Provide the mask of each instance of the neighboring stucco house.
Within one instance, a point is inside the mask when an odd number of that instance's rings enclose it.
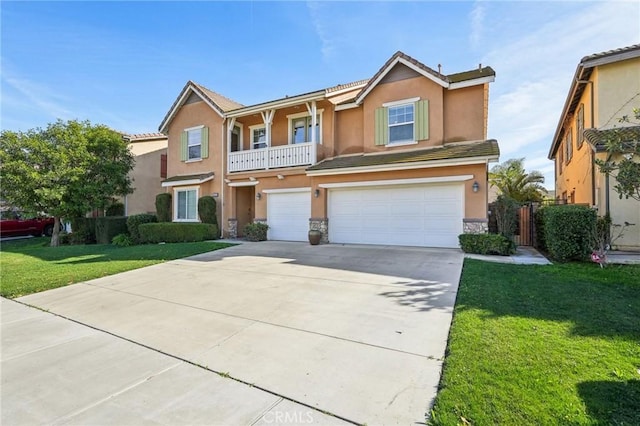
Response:
[[[125,216],[144,213],[155,213],[155,201],[156,195],[165,191],[161,183],[163,179],[167,177],[166,170],[168,137],[161,133],[143,133],[123,136],[128,140],[130,150],[135,157],[135,165],[129,176],[133,179],[134,192],[122,198],[125,208]]]
[[[617,247],[623,249],[640,249],[640,202],[633,199],[620,199],[614,188],[614,177],[607,178],[598,168],[593,160],[605,157],[604,142],[615,128],[628,126],[624,133],[637,140],[640,127],[631,123],[620,123],[619,119],[625,115],[632,116],[634,107],[640,107],[640,44],[583,57],[577,67],[549,152],[549,159],[555,161],[556,197],[569,203],[587,204],[595,207],[601,217],[609,212],[614,224],[632,223],[636,225],[627,229],[623,237],[616,242]]]
[[[487,225],[487,163],[498,161],[498,143],[487,138],[488,92],[496,73],[488,66],[460,73],[445,75],[398,51],[371,78],[248,106],[242,105],[191,81],[186,84],[158,129],[169,137],[167,179],[161,184],[174,195],[174,221],[197,221],[197,198],[211,194],[218,200],[218,213],[225,237],[241,236],[244,225],[251,222],[266,222],[269,226],[268,238],[274,240],[306,241],[309,228],[322,230],[324,242],[444,247],[458,247],[458,235],[464,232],[484,232]]]

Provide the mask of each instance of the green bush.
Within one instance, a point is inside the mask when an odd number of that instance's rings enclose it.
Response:
[[[134,243],[128,234],[119,234],[112,238],[112,244],[119,247],[128,247],[134,244]]]
[[[219,228],[217,220],[216,209],[216,203],[215,199],[211,196],[204,196],[199,198],[198,203],[198,211],[199,217],[202,223],[206,223],[215,225]]]
[[[124,216],[125,214],[125,207],[123,203],[118,201],[115,201],[109,205],[106,209],[105,214],[107,216]]]
[[[558,261],[581,260],[586,260],[592,251],[593,230],[596,225],[596,212],[592,209],[586,206],[576,205],[561,205],[549,208],[545,208],[545,212],[543,216],[544,238],[545,244],[550,257]]]
[[[112,217],[106,216],[96,218],[95,232],[96,234],[96,242],[99,244],[110,244],[115,236],[122,233],[127,233],[127,218],[123,216],[117,217]]]
[[[545,220],[545,215],[548,209],[556,207],[554,206],[547,206],[545,207],[541,207],[536,210],[534,214],[535,238],[535,244],[538,249],[546,252],[547,250],[545,236],[545,230],[544,226]]]
[[[263,223],[251,223],[246,225],[243,229],[244,237],[249,241],[263,241],[267,240],[268,225]]]
[[[138,244],[142,242],[139,232],[139,226],[145,223],[153,223],[157,222],[157,217],[152,214],[138,214],[127,217],[127,229],[133,243]]]
[[[215,239],[218,234],[218,229],[216,225],[200,223],[170,223],[162,222],[160,223],[146,223],[139,226],[138,228],[142,241],[148,243],[156,243],[165,242],[169,243],[178,242],[194,242]]]
[[[172,197],[170,193],[161,193],[156,196],[156,201],[155,201],[157,220],[159,222],[171,222],[172,218],[171,211],[171,207]]]
[[[83,217],[78,217],[70,220],[72,233],[69,238],[70,244],[78,245],[89,244],[96,244],[96,218],[90,217],[91,218]]]
[[[498,233],[510,238],[515,234],[517,225],[517,215],[520,204],[513,199],[503,195],[499,195],[494,203],[495,207],[495,217],[497,223]]]
[[[497,255],[508,255],[516,253],[516,246],[513,240],[503,235],[497,234],[462,234],[458,236],[461,249],[466,253]]]

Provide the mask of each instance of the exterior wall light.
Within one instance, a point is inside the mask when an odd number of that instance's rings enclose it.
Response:
[[[480,187],[478,182],[476,181],[475,180],[472,186],[472,189],[474,193],[476,193],[478,192]]]
[[[261,200],[262,196],[262,195],[259,191],[256,195],[256,200]]]
[[[314,197],[317,198],[320,196],[320,190],[318,189],[317,188],[314,192]]]

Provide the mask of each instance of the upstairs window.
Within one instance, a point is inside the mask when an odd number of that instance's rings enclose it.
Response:
[[[580,149],[583,143],[584,139],[584,105],[581,103],[577,113],[577,117],[576,121],[577,125],[577,130],[576,141],[577,149]]]
[[[558,175],[562,174],[564,162],[563,157],[564,159],[563,153],[564,147],[562,143],[561,143],[557,151],[557,163]]]
[[[375,145],[399,145],[416,143],[421,140],[425,140],[429,138],[429,117],[428,100],[419,100],[419,98],[414,98],[401,101],[396,101],[383,104],[382,108],[377,108],[375,112]]]
[[[565,147],[566,151],[565,155],[567,164],[571,161],[573,150],[572,134],[572,130],[570,127],[567,131],[565,138]]]
[[[289,131],[288,144],[297,144],[308,143],[312,141],[312,127],[313,121],[311,116],[307,113],[298,113],[294,114],[286,115],[289,120]],[[317,143],[322,143],[322,115],[323,109],[318,109],[317,111],[315,132],[316,132],[315,139]]]
[[[259,126],[253,127],[252,125],[251,129],[251,133],[252,149],[258,149],[267,147],[266,131],[266,126]]]
[[[182,132],[181,139],[181,161],[194,161],[209,157],[208,156],[208,128],[204,126],[199,126],[186,129]]]

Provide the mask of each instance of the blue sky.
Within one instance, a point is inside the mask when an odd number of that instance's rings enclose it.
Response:
[[[631,2],[178,2],[1,2],[1,129],[22,130],[43,126],[57,119],[86,119],[132,133],[154,132],[187,80],[191,79],[246,105],[371,77],[396,50],[401,50],[435,69],[441,63],[445,74],[476,68],[479,63],[492,66],[498,74],[490,89],[489,137],[500,141],[501,161],[516,157],[526,157],[526,168],[541,170],[547,178],[546,187],[553,188],[553,164],[545,159],[576,65],[583,56],[640,42],[640,2]]]

